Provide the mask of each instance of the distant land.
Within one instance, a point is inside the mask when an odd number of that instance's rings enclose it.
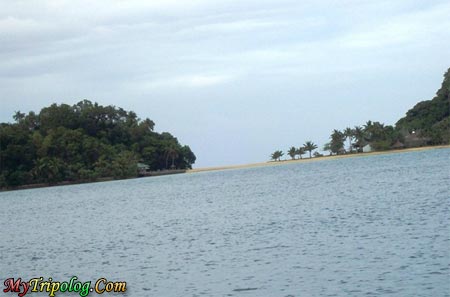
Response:
[[[158,133],[154,131],[155,122],[147,118],[141,121],[135,112],[112,106],[104,106],[85,100],[74,105],[56,104],[44,108],[38,113],[31,111],[27,114],[18,111],[13,115],[14,123],[0,123],[0,189],[9,189],[118,179],[142,176],[184,172],[192,168],[196,158],[189,146],[180,144],[177,139],[168,132]],[[450,143],[450,67],[445,74],[442,85],[433,99],[420,102],[411,109],[393,126],[369,121],[363,126],[357,126],[341,131],[334,129],[330,137],[330,142],[324,145],[324,149],[331,155],[354,156],[361,152],[401,151],[419,147],[447,147]],[[333,159],[316,152],[318,146],[311,141],[306,141],[304,145],[298,148],[293,146],[286,153],[294,160],[301,159],[303,154],[319,159]],[[261,166],[268,163],[248,164],[250,165],[217,167],[189,170],[192,172]],[[271,156],[274,161],[280,161],[285,152],[277,150]]]
[[[437,92],[435,97],[431,100],[422,101],[417,104],[407,112],[405,117],[401,118],[396,124],[397,129],[405,133],[412,131],[418,132],[421,136],[426,138],[429,144],[450,144],[450,67],[444,75],[444,80],[441,87]]]
[[[441,86],[433,99],[420,102],[407,112],[406,116],[397,121],[396,126],[386,125],[382,124],[384,123],[368,121],[363,126],[348,127],[341,131],[336,129],[332,131],[329,142],[324,145],[323,151],[328,151],[330,155],[339,155],[353,153],[380,151],[438,145],[445,145],[450,144],[450,67],[444,75],[444,79]],[[293,160],[299,158],[308,153],[311,158],[311,153],[319,147],[316,144],[309,140],[299,147],[292,146],[285,153]],[[270,157],[273,161],[280,161],[285,154],[283,150],[275,150]],[[323,156],[317,151],[313,155],[317,157]]]
[[[17,111],[13,117],[16,123],[0,123],[0,188],[9,188],[32,184],[44,184],[71,183],[135,177],[142,171],[160,171],[166,169],[190,169],[196,160],[196,156],[187,145],[181,145],[176,138],[167,132],[159,133],[154,131],[155,122],[147,118],[142,120],[137,117],[136,113],[112,106],[104,106],[85,100],[74,105],[56,104],[44,108],[38,113],[31,111],[27,114]]]
[[[289,159],[280,161],[276,161],[253,163],[243,164],[237,165],[221,166],[198,168],[191,169],[186,171],[188,173],[192,173],[214,171],[218,171],[236,169],[243,169],[260,167],[275,166],[292,164],[301,163],[306,163],[320,161],[327,161],[350,158],[361,157],[368,157],[373,156],[393,154],[400,153],[417,152],[433,150],[440,149],[450,149],[450,144],[448,145],[442,145],[426,146],[411,148],[397,149],[381,151],[374,151],[366,153],[356,153],[348,154],[332,155],[328,155],[310,158],[296,159]]]

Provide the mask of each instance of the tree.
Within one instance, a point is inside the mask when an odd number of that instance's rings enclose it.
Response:
[[[124,151],[117,155],[113,162],[113,167],[115,170],[114,178],[121,178],[136,177],[138,172],[137,163],[137,156],[132,152],[128,151]]]
[[[185,145],[180,149],[178,160],[179,168],[182,169],[192,169],[192,164],[194,164],[196,160],[196,156],[195,155],[191,150],[189,146]]]
[[[38,181],[53,183],[61,181],[64,179],[64,169],[67,167],[61,159],[52,157],[45,157],[37,160],[35,168],[32,170]]]
[[[325,144],[323,148],[324,151],[329,151],[330,153],[328,154],[332,155],[331,144],[330,142],[329,142]]]
[[[19,123],[24,120],[25,116],[25,113],[21,113],[20,111],[16,111],[14,115],[13,116],[14,120],[18,123]]]
[[[290,156],[292,160],[295,160],[295,156],[297,155],[297,150],[296,148],[292,146],[288,151],[288,155]]]
[[[280,150],[275,151],[273,154],[272,152],[271,158],[272,160],[277,161],[281,161],[281,157],[285,154]]]
[[[339,154],[341,150],[342,150],[344,146],[344,142],[345,136],[341,131],[335,129],[330,137],[331,139],[330,144],[330,148],[332,153]]]
[[[356,141],[355,143],[355,147],[356,147],[358,152],[361,152],[365,142],[365,136],[363,128],[359,126],[355,126],[353,130],[354,134],[354,137]]]
[[[300,159],[302,159],[302,155],[305,154],[305,150],[304,147],[299,147],[296,152]]]
[[[172,147],[166,149],[166,169],[168,169],[168,161],[170,157],[172,161],[170,168],[170,169],[174,169],[176,168],[175,163],[174,164],[176,157],[177,159],[179,155],[176,149]]]
[[[318,146],[311,141],[306,141],[304,145],[304,149],[309,152],[309,158],[313,157],[311,155],[311,153],[312,151],[318,148]]]
[[[354,130],[352,128],[348,127],[344,130],[344,136],[348,139],[349,145],[349,151],[352,152],[352,140],[354,136]]]

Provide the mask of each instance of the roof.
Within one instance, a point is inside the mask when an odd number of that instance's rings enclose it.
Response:
[[[398,139],[397,142],[392,145],[392,148],[403,148],[404,146],[403,142],[402,144]]]
[[[137,163],[138,170],[139,169],[148,169],[150,168],[149,165],[148,165],[144,163],[139,163],[141,162]]]

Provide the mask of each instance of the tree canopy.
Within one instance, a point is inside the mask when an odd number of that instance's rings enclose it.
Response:
[[[405,117],[401,118],[396,124],[396,128],[398,129],[403,133],[419,132],[421,136],[429,138],[430,144],[435,144],[450,143],[450,67],[445,74],[441,87],[437,92],[435,97],[433,99],[420,102],[407,112]]]
[[[104,177],[123,178],[137,176],[137,161],[148,164],[151,170],[159,170],[171,168],[189,169],[197,158],[188,146],[181,145],[176,138],[167,132],[159,133],[154,131],[154,122],[148,118],[141,120],[134,111],[129,111],[113,106],[104,106],[85,100],[74,105],[56,104],[44,108],[37,114],[32,111],[27,114],[17,111],[13,116],[15,123],[0,123],[0,187],[6,187],[37,183],[53,183],[65,181],[93,180]]]

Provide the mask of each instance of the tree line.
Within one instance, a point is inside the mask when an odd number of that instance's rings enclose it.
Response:
[[[440,88],[433,99],[420,102],[407,112],[406,116],[397,121],[396,125],[388,125],[378,122],[367,121],[364,125],[352,127],[348,127],[342,130],[334,129],[331,134],[328,142],[324,145],[323,150],[329,152],[330,155],[336,154],[355,153],[363,152],[363,147],[368,146],[368,150],[375,151],[430,145],[450,144],[450,67],[444,75],[444,79]],[[287,154],[294,160],[298,155],[300,160],[307,150],[311,159],[311,153],[319,147],[313,143],[309,141],[299,148],[291,147],[287,150]],[[272,160],[279,161],[284,154],[280,149],[270,155]],[[321,153],[315,152],[314,156],[321,156]]]
[[[309,152],[309,158],[311,158],[312,157],[311,152],[318,148],[316,144],[311,141],[307,141],[303,144],[304,145],[297,148],[293,146],[287,151],[287,153],[293,160],[297,158],[297,155],[301,160],[303,155],[307,152]],[[283,151],[279,150],[278,150],[271,154],[271,159],[275,161],[280,161],[282,156],[284,155]]]
[[[38,183],[55,183],[63,181],[93,181],[104,177],[123,178],[137,176],[138,172],[137,166],[138,162],[146,163],[151,170],[160,170],[173,168],[186,169],[191,168],[196,159],[195,155],[187,145],[181,145],[176,138],[167,132],[159,133],[154,131],[155,122],[147,118],[142,120],[138,118],[135,112],[112,106],[104,106],[85,100],[74,105],[56,104],[44,108],[38,113],[31,111],[27,114],[19,111],[14,114],[15,123],[0,123],[0,188],[10,187]]]

